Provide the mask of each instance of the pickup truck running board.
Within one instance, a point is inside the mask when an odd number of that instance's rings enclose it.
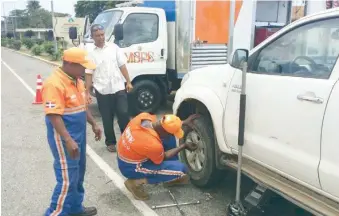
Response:
[[[339,203],[331,200],[317,193],[286,178],[262,166],[246,158],[243,158],[242,172],[251,179],[258,184],[262,185],[268,189],[278,194],[286,199],[291,202],[317,216],[339,216]],[[237,169],[237,161],[226,159],[222,160],[223,164],[232,168]]]

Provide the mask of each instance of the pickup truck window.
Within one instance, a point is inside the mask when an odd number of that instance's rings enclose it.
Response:
[[[158,38],[158,31],[159,19],[157,14],[145,13],[133,13],[129,15],[128,15],[124,22],[123,27],[124,39],[120,42],[119,46],[122,47],[128,47],[132,45],[133,44],[148,43],[156,41]]]
[[[272,75],[294,76],[299,77],[323,79],[328,79],[338,58],[339,52],[339,18],[331,18],[310,23],[297,27],[288,32],[261,49],[257,55],[250,72],[256,73]]]

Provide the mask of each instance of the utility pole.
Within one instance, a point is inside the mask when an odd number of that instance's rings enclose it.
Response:
[[[15,31],[15,36],[16,38],[16,34],[17,32],[16,33],[17,27],[17,14],[16,3],[14,3],[15,11],[14,19]]]
[[[57,44],[55,32],[55,27],[53,21],[55,19],[54,14],[54,9],[53,0],[51,0],[51,7],[52,23],[53,32],[54,46],[54,51],[56,54],[58,49]]]
[[[7,36],[8,31],[7,28],[7,18],[5,12],[5,5],[4,4],[6,3],[2,2],[3,12],[4,10],[4,17],[3,15],[4,19],[5,31],[6,38]]]

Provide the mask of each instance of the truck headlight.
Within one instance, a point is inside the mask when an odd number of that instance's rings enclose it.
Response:
[[[181,86],[187,81],[189,77],[189,73],[187,73],[187,75],[186,73],[182,79],[181,84]]]

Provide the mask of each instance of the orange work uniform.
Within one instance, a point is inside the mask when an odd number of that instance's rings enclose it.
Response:
[[[57,182],[52,198],[50,207],[46,211],[45,215],[51,215],[55,214],[64,215],[71,213],[83,212],[82,202],[84,194],[84,189],[83,184],[85,171],[86,149],[86,115],[85,88],[82,80],[76,80],[70,77],[59,68],[45,81],[43,88],[43,96],[45,115],[54,114],[61,115],[67,130],[73,139],[79,144],[80,156],[78,159],[71,159],[66,149],[64,139],[56,132],[47,115],[45,119],[47,128],[47,134],[48,142],[54,157],[54,166]]]
[[[121,172],[127,179],[139,179],[146,178],[149,184],[154,184],[171,181],[181,177],[187,173],[187,169],[185,165],[179,161],[178,155],[172,158],[164,161],[164,152],[176,147],[176,140],[174,136],[165,139],[161,139],[154,129],[144,126],[156,121],[156,116],[145,113],[141,113],[130,121],[122,135],[118,143],[117,149],[118,155],[118,164]]]

